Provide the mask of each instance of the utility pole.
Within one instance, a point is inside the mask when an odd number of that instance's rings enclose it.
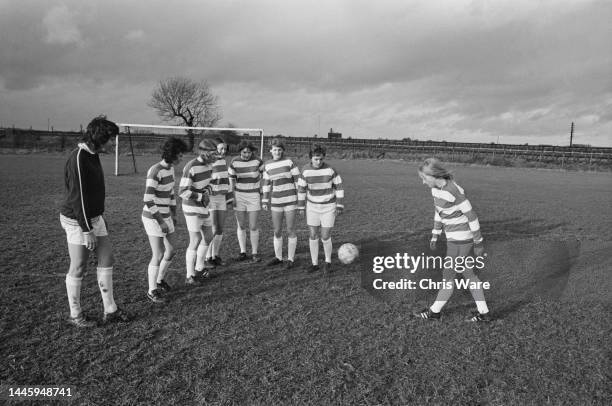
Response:
[[[571,123],[570,138],[570,147],[572,147],[573,143],[574,124],[574,122]]]

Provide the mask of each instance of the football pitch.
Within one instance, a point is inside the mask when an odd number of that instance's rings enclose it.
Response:
[[[134,316],[132,322],[79,330],[67,325],[68,307],[64,280],[69,262],[65,235],[59,223],[59,206],[63,192],[63,171],[66,155],[52,154],[2,155],[0,311],[0,385],[73,386],[77,404],[317,404],[612,404],[610,351],[612,287],[612,174],[509,168],[453,166],[457,182],[463,186],[479,218],[489,260],[479,275],[492,286],[485,293],[495,321],[484,325],[464,322],[474,306],[470,293],[456,291],[443,311],[442,321],[428,322],[410,317],[434,299],[435,291],[372,290],[372,256],[398,253],[427,254],[434,212],[431,194],[416,174],[417,164],[399,161],[328,160],[344,178],[346,212],[337,219],[332,235],[335,250],[344,242],[356,243],[362,254],[356,263],[342,266],[334,256],[334,274],[306,274],[310,259],[306,221],[298,217],[297,267],[290,270],[229,261],[238,251],[233,213],[228,214],[221,255],[229,263],[201,287],[185,287],[184,253],[189,240],[179,203],[178,252],[166,279],[173,288],[167,305],[154,305],[145,298],[150,250],[140,217],[147,168],[159,160],[156,156],[136,156],[139,173],[113,176],[113,156],[101,156],[106,173],[106,219],[115,255],[114,287],[116,302]],[[101,317],[103,309],[91,258],[81,294],[82,309],[90,316]],[[270,213],[261,212],[260,251],[265,260],[273,256]],[[178,177],[187,157],[175,170]],[[397,270],[386,277],[401,276]]]

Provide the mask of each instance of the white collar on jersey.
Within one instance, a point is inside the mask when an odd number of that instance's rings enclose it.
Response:
[[[89,153],[91,154],[95,154],[95,152],[91,150],[91,149],[88,144],[84,143],[79,143],[78,146],[79,148],[83,149]]]

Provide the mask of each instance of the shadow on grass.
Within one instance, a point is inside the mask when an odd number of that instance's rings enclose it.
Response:
[[[491,288],[485,294],[494,307],[496,317],[503,318],[518,311],[524,305],[538,299],[556,300],[562,297],[567,286],[571,271],[580,254],[580,242],[571,238],[560,239],[540,238],[561,227],[566,223],[547,223],[542,220],[529,220],[514,218],[483,223],[487,256],[484,268],[477,272],[482,280],[490,282]],[[433,251],[429,247],[430,229],[423,229],[412,232],[397,232],[362,239],[357,243],[361,253],[360,264],[361,286],[374,297],[387,302],[413,304],[433,301],[438,289],[436,283],[442,280],[442,270],[440,266],[408,269],[404,254],[413,257],[445,257],[446,243],[442,237]],[[469,292],[454,292],[452,301],[472,300]],[[431,280],[432,284],[422,289],[420,282]],[[388,284],[381,288],[383,282],[396,283],[392,286]],[[389,261],[386,267],[383,259]]]

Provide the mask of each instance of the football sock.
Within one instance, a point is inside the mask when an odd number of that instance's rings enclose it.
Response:
[[[238,226],[236,231],[240,250],[241,253],[245,253],[247,249],[246,246],[246,241],[247,233],[245,229],[242,229]]]
[[[148,292],[151,293],[156,289],[157,289],[157,280],[160,267],[159,266],[155,266],[149,265],[148,268]]]
[[[312,263],[314,265],[318,265],[319,244],[319,240],[318,238],[316,239],[309,239],[309,244]]]
[[[222,240],[223,238],[223,234],[216,234],[213,240],[213,257],[215,257],[219,256],[220,249]]]
[[[295,254],[297,245],[297,237],[288,237],[288,260],[290,261],[294,261]]]
[[[432,306],[430,308],[431,311],[435,313],[439,313],[442,309],[444,305],[445,305],[447,301],[440,301],[436,300]]]
[[[203,239],[202,239],[197,249],[197,251],[193,251],[197,254],[195,256],[194,254],[195,260],[195,270],[200,271],[204,268],[205,261],[207,260],[207,252],[210,246],[210,245],[206,244],[205,240]]]
[[[282,243],[283,245],[283,240],[282,236],[277,238],[278,237],[274,236],[274,240],[273,242],[275,255],[278,259],[282,260],[283,256],[282,257],[283,248]]]
[[[207,260],[212,259],[213,255],[213,247],[215,243],[215,239],[216,235],[214,235],[213,238],[208,246],[207,245],[206,258]]]
[[[117,308],[113,295],[113,281],[112,279],[113,267],[97,267],[97,275],[98,283],[100,290],[103,302],[104,308],[105,313],[111,313],[116,312]]]
[[[188,248],[186,251],[186,267],[187,277],[191,277],[195,276],[196,258],[197,254],[200,249],[200,247],[198,247],[198,251],[194,250]]]
[[[80,294],[82,282],[82,277],[73,277],[68,274],[67,273],[65,283],[66,281],[66,288],[68,297],[70,312],[70,316],[74,318],[80,315],[81,313],[80,298]]]
[[[477,309],[479,313],[484,314],[488,313],[489,311],[487,304],[484,300],[477,300],[476,303]]]
[[[325,261],[328,263],[331,263],[332,257],[332,253],[333,247],[331,237],[329,239],[325,240],[321,240],[323,245],[325,257]]]
[[[163,280],[164,280],[166,274],[172,261],[172,259],[167,260],[163,258],[159,266],[159,271],[157,277],[157,283],[159,283]]]
[[[250,235],[250,237],[252,252],[254,255],[258,253],[259,235],[259,230],[251,230]]]

